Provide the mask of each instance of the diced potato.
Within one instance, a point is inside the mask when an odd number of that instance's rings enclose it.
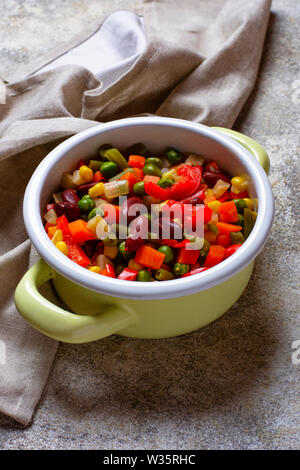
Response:
[[[76,183],[74,182],[72,174],[65,172],[64,172],[61,179],[60,184],[63,188],[68,189],[75,189],[76,187]]]

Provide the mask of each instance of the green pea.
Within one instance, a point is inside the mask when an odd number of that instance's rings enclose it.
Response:
[[[78,203],[78,206],[80,210],[84,213],[90,212],[95,206],[95,202],[94,201],[90,196],[86,195],[82,197]]]
[[[93,209],[92,209],[88,215],[88,220],[89,220],[96,216],[96,215],[100,215],[102,218],[104,214],[104,211],[100,208],[95,208]]]
[[[162,177],[158,182],[157,184],[161,187],[163,188],[167,188],[171,187],[174,183],[174,181],[170,178],[164,178]]]
[[[111,144],[104,144],[99,148],[98,152],[99,156],[103,159],[101,160],[108,160],[108,157],[106,155],[106,151],[112,148],[113,148]]]
[[[156,157],[150,157],[146,159],[145,164],[145,165],[152,164],[158,167],[159,168],[163,167],[162,166],[162,162],[160,158]]]
[[[136,195],[141,196],[145,195],[144,182],[142,181],[135,183],[133,187],[133,190]]]
[[[118,171],[118,167],[116,163],[112,162],[105,162],[101,164],[100,170],[103,176],[107,179],[108,179],[116,175]]]
[[[240,214],[243,214],[245,208],[247,208],[247,204],[245,200],[241,199],[234,199],[233,202],[235,203],[237,210]]]
[[[94,171],[96,171],[100,170],[100,165],[101,167],[102,162],[98,160],[90,160],[89,164],[89,168],[90,168]]]
[[[230,232],[230,237],[232,245],[233,244],[240,244],[244,243],[245,240],[243,234],[240,232]]]
[[[162,175],[161,170],[155,165],[149,163],[143,167],[143,171],[145,175],[152,175],[161,177]]]
[[[115,269],[115,273],[117,277],[127,266],[128,265],[126,265],[121,263],[117,265]]]
[[[149,272],[146,270],[140,270],[137,275],[137,281],[144,282],[149,282],[151,279]]]
[[[166,269],[161,268],[157,270],[156,270],[154,275],[155,279],[159,280],[160,281],[164,281],[174,279],[174,274]]]
[[[183,158],[181,153],[175,149],[173,148],[168,148],[166,152],[166,156],[168,160],[172,165],[176,165],[180,163],[181,163],[182,159]]]
[[[173,261],[174,257],[174,253],[171,247],[170,247],[166,245],[162,245],[158,250],[160,252],[164,254],[165,256],[163,262],[167,264]]]
[[[133,254],[125,249],[125,241],[124,241],[120,243],[118,248],[120,253],[123,258],[123,259],[128,260],[132,258]]]
[[[190,267],[188,264],[179,263],[175,263],[173,267],[173,271],[175,275],[183,275],[187,273],[189,271]]]

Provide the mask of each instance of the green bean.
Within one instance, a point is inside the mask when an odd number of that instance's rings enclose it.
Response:
[[[120,153],[118,149],[114,148],[110,148],[112,149],[108,149],[105,153],[105,155],[109,161],[113,162],[118,165],[118,167],[122,169],[122,170],[128,167],[128,163],[121,153]]]
[[[157,270],[156,270],[154,275],[155,279],[159,280],[160,281],[164,281],[174,279],[174,274],[166,269],[161,268]]]
[[[257,217],[257,213],[256,212],[249,209],[250,208],[245,208],[244,211],[244,216],[243,235],[245,239],[247,239],[251,232],[255,223],[256,217]]]
[[[240,244],[244,243],[245,240],[243,234],[240,232],[230,232],[231,243],[234,244]]]

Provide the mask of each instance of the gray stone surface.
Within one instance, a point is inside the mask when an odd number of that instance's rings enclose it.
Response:
[[[292,342],[300,339],[299,316],[299,260],[296,253],[299,215],[296,183],[299,175],[300,41],[299,31],[300,7],[298,0],[274,0],[271,19],[257,84],[235,127],[260,141],[270,153],[272,163],[271,180],[275,195],[276,213],[274,225],[269,241],[258,258],[253,276],[246,291],[237,304],[218,321],[202,330],[179,338],[164,340],[140,340],[112,337],[91,344],[74,346],[61,344],[47,385],[31,425],[24,429],[4,416],[0,416],[0,448],[11,449],[300,449],[300,366],[292,363]],[[5,39],[0,55],[1,68],[7,66],[13,74],[21,61],[29,60],[43,48],[51,48],[63,21],[63,32],[69,36],[85,27],[94,28],[96,1],[54,0],[50,2],[11,0],[0,3],[0,30]],[[23,31],[15,33],[5,23],[7,17],[12,18],[15,25],[23,25],[28,42],[22,53]],[[31,10],[38,24],[49,18],[42,37],[35,37]],[[72,18],[55,14],[58,5],[66,11],[74,10]],[[87,15],[79,13],[83,4]]]

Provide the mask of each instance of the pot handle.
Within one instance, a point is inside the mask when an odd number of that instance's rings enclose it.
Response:
[[[269,157],[267,153],[260,144],[259,145],[256,141],[245,135],[236,131],[230,129],[219,127],[212,127],[216,130],[229,136],[242,145],[254,155],[254,156],[264,169],[267,174],[269,174],[270,166],[270,162]]]
[[[117,304],[105,305],[104,310],[99,315],[91,316],[80,315],[72,313],[61,308],[50,302],[39,293],[38,288],[45,282],[55,277],[55,271],[40,259],[27,271],[17,286],[15,293],[15,302],[17,309],[23,318],[34,327],[44,334],[57,340],[69,343],[82,343],[97,340],[113,334],[135,322],[135,318],[134,313]]]

